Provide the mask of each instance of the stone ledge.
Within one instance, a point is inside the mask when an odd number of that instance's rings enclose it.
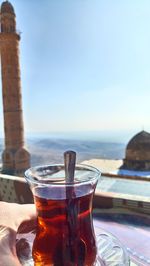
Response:
[[[105,209],[114,209],[119,208],[137,212],[140,213],[150,214],[150,198],[146,197],[127,195],[129,194],[122,194],[110,192],[96,192],[94,196],[93,205],[94,208]]]
[[[136,211],[140,213],[150,214],[150,198],[148,197],[144,197],[138,196],[111,192],[97,191],[96,189],[96,192],[94,196],[93,204],[94,208],[105,209],[109,209],[114,208],[112,209],[120,208],[126,210]],[[0,174],[0,200],[9,202],[24,203],[32,203],[33,201],[33,197],[28,185],[25,179],[21,177]]]
[[[137,180],[150,182],[150,177],[148,180],[148,177],[133,175],[120,174],[111,172],[102,172],[102,176],[110,177],[115,178],[120,178],[124,179]]]
[[[33,201],[33,197],[29,187],[25,179],[21,177],[14,176],[8,175],[0,174],[0,200],[2,201],[18,203],[22,204],[27,203],[32,203]]]
[[[115,178],[129,179],[136,180],[146,181],[150,181],[150,171],[136,171],[123,169],[119,168],[123,165],[123,160],[102,159],[101,159],[92,159],[90,160],[81,162],[84,164],[90,165],[99,169],[102,175],[103,176]]]

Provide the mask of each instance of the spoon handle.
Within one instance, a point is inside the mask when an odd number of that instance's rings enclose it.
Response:
[[[76,162],[76,152],[69,150],[70,151],[66,151],[64,154],[64,162],[65,168],[66,182],[73,183],[74,181],[75,164]]]

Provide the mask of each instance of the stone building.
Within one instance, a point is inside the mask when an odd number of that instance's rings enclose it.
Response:
[[[2,155],[2,172],[7,174],[18,175],[23,175],[23,173],[30,165],[30,156],[28,152],[24,147],[24,133],[22,113],[22,106],[21,83],[20,73],[19,56],[19,48],[20,34],[16,30],[16,18],[13,6],[11,4],[9,1],[6,1],[1,4],[0,21],[1,30],[0,35],[0,44],[1,66],[2,87],[3,99],[4,125],[5,143],[5,149]]]
[[[132,138],[127,145],[126,150],[125,158],[123,161],[123,165],[121,168],[125,169],[134,170],[146,171],[150,171],[150,133],[149,133],[145,131],[141,131]]]

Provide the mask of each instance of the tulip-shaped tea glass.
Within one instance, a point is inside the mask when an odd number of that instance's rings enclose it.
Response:
[[[92,201],[97,182],[100,176],[100,172],[94,167],[83,165],[76,165],[73,182],[68,182],[65,177],[65,169],[64,165],[49,165],[47,166],[35,167],[31,168],[25,172],[25,176],[29,184],[33,194],[38,217],[36,235],[33,245],[32,255],[34,260],[34,265],[41,265],[48,266],[52,265],[57,266],[80,266],[82,265],[91,266],[95,265],[97,253],[96,240],[93,227],[92,214]]]

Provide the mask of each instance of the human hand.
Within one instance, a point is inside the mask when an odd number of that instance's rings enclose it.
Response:
[[[26,204],[22,205],[14,203],[12,203],[0,202],[0,266],[19,266],[21,265],[17,257],[16,250],[16,236],[17,232],[25,233],[35,227],[36,216],[36,212],[34,204]]]

